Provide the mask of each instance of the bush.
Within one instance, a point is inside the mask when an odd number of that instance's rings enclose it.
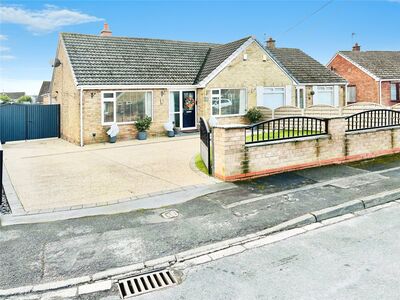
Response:
[[[262,116],[262,114],[260,110],[255,107],[253,107],[248,110],[245,116],[250,122],[251,123],[256,123],[261,120]]]
[[[0,101],[3,101],[1,102],[7,103],[11,101],[11,99],[8,95],[2,94],[0,94]]]
[[[136,121],[135,125],[138,131],[141,132],[147,131],[150,127],[152,121],[151,117],[147,116],[146,117],[139,119]]]
[[[19,103],[24,103],[28,102],[30,103],[32,102],[32,98],[29,96],[22,96],[16,101]]]

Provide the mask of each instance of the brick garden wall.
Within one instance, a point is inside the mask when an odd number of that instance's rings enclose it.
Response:
[[[297,139],[256,144],[245,144],[245,126],[241,125],[220,125],[214,129],[215,176],[226,181],[231,181],[301,169],[323,165],[336,164],[345,162],[365,159],[387,154],[400,153],[400,127],[384,128],[358,132],[346,133],[346,120],[342,118],[329,119],[328,134],[317,137],[296,138]]]

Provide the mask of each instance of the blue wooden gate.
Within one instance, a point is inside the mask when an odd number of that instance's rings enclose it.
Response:
[[[60,105],[57,104],[53,105],[27,104],[2,104],[0,107],[0,137],[1,143],[12,141],[26,140],[56,137],[60,137]]]

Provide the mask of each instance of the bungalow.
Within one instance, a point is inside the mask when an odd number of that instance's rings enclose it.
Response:
[[[50,85],[50,81],[43,81],[37,98],[36,103],[45,104],[49,104],[51,103],[50,98],[50,90],[49,92]]]
[[[144,116],[151,116],[153,121],[150,132],[153,136],[164,133],[163,124],[169,121],[182,130],[196,130],[200,115],[209,118],[212,114],[224,122],[240,122],[249,107],[260,105],[271,107],[296,104],[299,82],[283,63],[278,62],[276,55],[262,45],[253,37],[248,37],[226,44],[218,44],[139,38],[113,37],[106,23],[100,36],[69,33],[60,33],[50,90],[53,103],[61,104],[61,134],[64,139],[82,145],[107,140],[106,131],[112,123],[117,123],[120,129],[119,139],[133,138],[136,134],[134,124],[137,119]],[[326,86],[335,86],[338,77],[334,76],[336,82],[327,82]],[[321,98],[325,97],[323,90],[317,90]]]
[[[400,51],[361,51],[361,47],[356,43],[353,47],[352,51],[339,51],[331,60],[327,66],[334,72],[347,79],[349,83],[348,88],[347,102],[361,102],[365,101],[378,103],[386,106],[390,106],[395,104],[400,103]]]
[[[275,48],[275,40],[271,38],[266,43],[267,50],[273,56],[275,60],[291,77],[295,82],[295,107],[304,108],[313,105],[331,105],[336,107],[345,105],[345,91],[347,81],[333,72],[317,61],[299,49],[293,48]]]

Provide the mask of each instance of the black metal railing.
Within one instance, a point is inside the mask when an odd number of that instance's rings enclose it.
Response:
[[[287,117],[274,119],[255,124],[245,128],[245,138],[246,144],[290,139],[302,137],[315,136],[324,134],[328,134],[328,119],[317,118],[301,116],[294,117]]]
[[[400,126],[400,111],[396,111],[387,109],[377,109],[375,110],[370,110],[362,112],[346,117],[347,127],[346,131],[348,132],[365,130],[378,128],[382,128],[396,126]]]

